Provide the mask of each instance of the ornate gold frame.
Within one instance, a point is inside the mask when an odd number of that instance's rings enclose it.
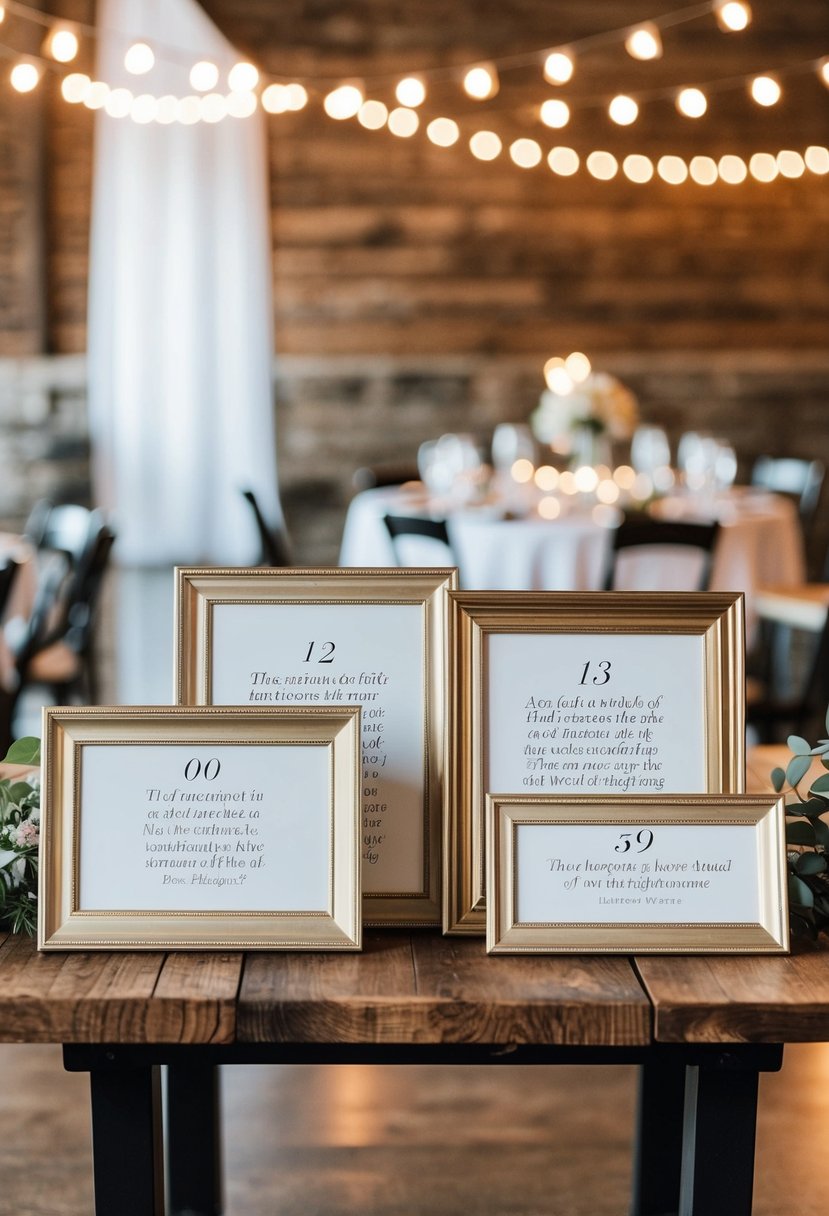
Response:
[[[43,782],[39,887],[38,947],[42,950],[168,949],[359,950],[361,946],[360,853],[360,727],[358,706],[299,708],[231,708],[123,707],[45,708],[43,715]],[[104,912],[82,911],[79,906],[83,752],[88,746],[156,746],[212,743],[241,748],[266,745],[303,746],[325,749],[328,756],[330,844],[329,905],[326,912],[299,913],[275,908],[266,912],[209,912],[108,910]],[[101,857],[101,865],[117,865],[117,857]],[[113,791],[113,813],[117,813],[117,792]]]
[[[773,795],[663,796],[496,797],[487,798],[488,867],[487,946],[488,953],[787,953],[789,948],[783,799]],[[759,921],[744,923],[603,923],[556,922],[527,924],[518,921],[515,910],[520,876],[517,871],[516,840],[518,827],[537,824],[632,826],[689,825],[714,828],[727,825],[754,826],[758,839],[758,871]]]
[[[690,634],[703,638],[705,664],[707,783],[710,793],[740,793],[745,789],[744,694],[744,630],[743,595],[736,593],[619,593],[450,592],[449,628],[450,632],[449,805],[444,838],[444,932],[483,935],[486,921],[485,880],[485,795],[483,784],[488,744],[486,714],[487,687],[486,638],[493,634]]]
[[[293,569],[177,568],[175,592],[175,699],[178,704],[211,705],[212,616],[215,604],[312,604],[420,605],[421,633],[416,639],[400,638],[400,646],[422,645],[424,658],[424,805],[423,809],[424,861],[421,891],[417,893],[365,893],[363,905],[364,924],[371,926],[429,926],[441,924],[441,849],[445,804],[447,693],[447,591],[457,587],[456,569],[361,569],[347,568]]]

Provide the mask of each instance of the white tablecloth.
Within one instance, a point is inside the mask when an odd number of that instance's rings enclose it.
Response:
[[[598,590],[602,587],[611,544],[612,527],[596,521],[589,511],[574,511],[552,522],[535,517],[505,521],[494,508],[481,507],[452,512],[446,521],[458,565],[461,586],[467,589]],[[661,500],[657,513],[673,518],[717,518],[721,523],[710,583],[712,590],[742,591],[746,597],[747,632],[750,641],[757,620],[752,606],[757,589],[765,585],[792,585],[806,581],[803,544],[796,508],[789,500],[765,493],[750,493],[738,489],[702,507],[679,498]],[[393,566],[398,564],[382,519],[385,514],[428,515],[428,503],[418,491],[394,487],[369,490],[355,496],[348,510],[340,553],[340,566]],[[623,590],[682,590],[694,585],[693,556],[679,556],[656,560],[651,554],[632,559],[623,574]],[[445,565],[444,549],[427,540],[409,539],[405,555],[406,565]]]

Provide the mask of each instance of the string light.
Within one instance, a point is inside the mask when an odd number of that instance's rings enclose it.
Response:
[[[427,125],[426,134],[430,141],[437,146],[445,148],[452,146],[457,142],[460,136],[460,130],[458,125],[454,120],[443,117],[437,117]]]
[[[59,25],[52,28],[44,43],[44,50],[51,58],[60,63],[69,63],[76,57],[79,49],[79,41],[76,33],[70,26]]]
[[[561,85],[568,83],[573,76],[575,68],[575,60],[572,52],[566,49],[560,48],[549,53],[545,58],[543,70],[544,77],[550,84]]]
[[[159,98],[156,116],[156,122],[162,125],[170,125],[176,121],[178,113],[178,100],[175,96],[167,94]]]
[[[119,87],[110,92],[104,104],[104,109],[109,116],[115,118],[122,118],[130,115],[133,101],[133,95],[130,89]]]
[[[326,95],[323,104],[325,111],[330,117],[339,121],[353,117],[359,112],[364,100],[362,89],[355,85],[346,84],[338,87]]]
[[[237,62],[230,70],[228,74],[228,86],[231,92],[248,92],[253,90],[257,87],[259,80],[259,71],[251,62]]]
[[[516,139],[510,146],[509,153],[514,163],[519,167],[527,169],[532,168],[540,164],[543,154],[540,145],[534,140],[527,138]]]
[[[720,179],[727,184],[732,185],[742,184],[748,176],[748,169],[741,157],[728,154],[722,156],[718,162],[718,171]]]
[[[821,146],[809,146],[806,150],[804,156],[804,160],[807,167],[811,172],[817,175],[824,175],[829,173],[829,149]]]
[[[421,77],[406,77],[399,82],[395,91],[395,96],[402,107],[414,108],[422,104],[426,97],[426,87]]]
[[[477,131],[471,138],[469,142],[470,151],[478,160],[489,161],[496,159],[502,150],[502,141],[493,131]]]
[[[399,107],[390,112],[388,119],[388,127],[392,134],[401,138],[409,138],[414,135],[419,126],[419,117],[415,110],[404,107]]]
[[[587,158],[586,165],[589,173],[598,180],[606,181],[614,178],[618,171],[618,162],[613,155],[605,151],[593,151]]]
[[[15,64],[10,74],[10,82],[15,91],[22,94],[30,92],[36,88],[40,78],[40,71],[34,63],[27,61],[22,61]]]
[[[219,79],[219,68],[214,62],[202,60],[194,64],[189,73],[190,86],[198,92],[205,93],[215,89]]]
[[[308,92],[304,86],[297,82],[291,82],[286,86],[288,98],[288,109],[292,112],[300,112],[308,103],[309,97]]]
[[[773,77],[766,75],[755,76],[751,82],[750,91],[753,100],[761,106],[768,107],[775,105],[780,99],[782,91],[778,81]]]
[[[83,100],[83,104],[89,109],[94,111],[103,108],[110,94],[110,87],[105,81],[91,81]]]
[[[747,28],[752,18],[752,12],[749,4],[736,0],[718,0],[714,7],[715,17],[720,28],[725,32],[739,32]]]
[[[90,86],[91,81],[88,75],[81,73],[71,73],[64,77],[60,87],[63,99],[72,104],[77,104],[82,102]]]
[[[133,75],[140,75],[148,73],[155,64],[155,56],[151,47],[146,42],[136,42],[129,47],[124,57],[124,68]]]
[[[257,95],[252,91],[239,91],[231,92],[227,99],[227,112],[229,116],[236,118],[246,118],[255,113],[258,105]]]
[[[544,379],[550,391],[560,396],[566,396],[573,392],[575,383],[567,368],[565,359],[559,356],[553,356],[545,362],[543,370]]]
[[[387,106],[383,102],[376,100],[366,100],[361,107],[357,115],[360,125],[369,130],[378,130],[385,126],[388,119],[389,113]]]
[[[267,113],[274,114],[286,113],[289,109],[288,88],[281,84],[274,83],[267,86],[262,92],[260,100],[263,108]],[[198,87],[193,81],[191,72],[191,83],[194,87]]]
[[[777,177],[779,172],[776,157],[768,153],[759,152],[752,155],[748,163],[748,168],[751,175],[755,180],[765,183],[771,182]]]
[[[177,121],[181,124],[187,126],[197,124],[201,119],[201,99],[191,94],[180,99],[178,104]]]
[[[679,92],[676,99],[676,110],[685,117],[694,118],[702,117],[706,112],[708,107],[707,99],[704,92],[698,88],[692,87],[686,87]]]
[[[227,115],[227,101],[224,95],[214,92],[203,97],[200,102],[200,114],[201,120],[209,124],[219,123]]]
[[[823,84],[829,87],[829,57],[823,57],[818,64],[818,74]]]
[[[786,149],[779,152],[777,156],[777,166],[781,176],[792,179],[800,178],[805,173],[806,165],[803,156],[799,153],[795,151]]]
[[[644,184],[650,181],[654,175],[654,167],[652,162],[648,157],[643,155],[632,154],[625,157],[622,166],[623,172],[628,179],[637,184]]]
[[[588,357],[583,352],[573,352],[564,359],[564,366],[567,373],[575,385],[584,382],[590,375],[592,371],[592,366]]]
[[[704,186],[712,186],[718,179],[718,173],[716,161],[708,156],[694,156],[691,160],[689,166],[689,175],[696,184]]]
[[[630,96],[620,94],[613,98],[608,107],[608,112],[610,119],[618,125],[627,126],[635,122],[639,113],[638,103]]]
[[[561,512],[561,505],[556,497],[550,496],[544,496],[538,503],[537,510],[540,517],[549,520],[557,519]]]
[[[463,78],[463,87],[468,96],[476,100],[486,100],[496,95],[499,88],[497,69],[491,64],[480,64],[468,69]]]
[[[662,180],[671,185],[679,185],[686,181],[689,174],[688,167],[680,156],[666,155],[659,158],[657,165],[657,172]]]
[[[133,99],[130,110],[130,117],[136,124],[146,125],[154,121],[158,112],[158,101],[152,94],[141,94]]]
[[[556,99],[549,99],[541,104],[539,115],[542,122],[547,126],[554,129],[560,129],[567,125],[570,119],[570,108],[566,102]]]
[[[580,158],[574,149],[566,147],[555,147],[548,153],[547,162],[551,170],[559,176],[569,177],[577,173],[580,166]]]
[[[662,57],[663,49],[661,35],[658,27],[654,24],[649,22],[632,29],[625,38],[625,49],[632,58],[643,61],[653,60]]]
[[[536,485],[540,490],[548,492],[555,489],[559,479],[559,473],[553,466],[545,465],[541,465],[535,472],[533,479]]]

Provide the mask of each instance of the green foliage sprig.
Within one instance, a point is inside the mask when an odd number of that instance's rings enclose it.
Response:
[[[793,755],[786,768],[774,768],[770,778],[776,792],[787,794],[785,832],[787,851],[788,883],[791,928],[793,936],[805,936],[815,939],[823,932],[829,931],[829,823],[824,817],[829,811],[829,771],[814,779],[805,794],[800,788],[815,759],[819,758],[823,768],[829,770],[829,739],[823,738],[813,747],[801,736],[789,736],[787,743]],[[826,730],[829,735],[829,709],[826,716]]]
[[[40,831],[40,773],[34,772],[18,779],[8,778],[0,780],[0,929],[35,934],[37,925],[38,850]],[[33,738],[24,738],[12,744],[3,763],[34,766],[40,764],[40,740]]]

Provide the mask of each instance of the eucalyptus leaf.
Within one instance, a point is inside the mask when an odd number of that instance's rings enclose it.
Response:
[[[793,788],[801,781],[810,768],[811,762],[811,758],[807,755],[795,755],[789,763],[786,770],[786,779]]]
[[[32,792],[32,788],[27,782],[16,782],[9,788],[9,797],[11,802],[19,804],[21,800],[30,796]]]
[[[816,756],[825,755],[829,750],[829,741],[821,741],[820,743],[811,749],[811,755]]]
[[[829,825],[823,819],[817,818],[810,821],[812,825],[815,835],[815,840],[816,844],[825,849],[829,850]]]
[[[41,752],[40,745],[40,740],[34,737],[25,737],[13,742],[6,755],[4,762],[23,765],[39,765]]]
[[[796,869],[798,874],[803,875],[812,875],[825,872],[827,867],[826,859],[824,855],[813,852],[807,852],[800,855],[796,863]]]
[[[790,804],[786,809],[787,814],[796,814],[810,818],[815,818],[820,816],[827,811],[827,804],[822,798],[811,798],[803,802]]]
[[[796,755],[811,755],[811,746],[807,740],[800,736],[796,735],[790,735],[787,740],[787,745],[792,752]]]
[[[772,771],[771,776],[771,780],[773,788],[776,792],[780,793],[785,784],[786,775],[785,770],[779,767],[775,767]]]
[[[812,783],[810,792],[818,794],[823,793],[829,793],[829,773],[825,776],[820,776]]]
[[[786,823],[785,834],[787,844],[808,845],[813,846],[816,841],[815,829],[812,823],[807,819],[801,819]]]
[[[812,892],[808,885],[795,875],[790,873],[788,877],[788,891],[790,903],[800,908],[807,909],[811,909],[814,904],[814,897]]]

